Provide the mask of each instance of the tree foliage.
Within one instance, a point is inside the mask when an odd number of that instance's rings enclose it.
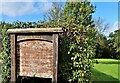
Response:
[[[95,58],[110,58],[109,54],[110,56],[110,53],[108,43],[109,43],[107,39],[107,38],[104,33],[106,32],[104,31],[108,31],[106,30],[110,27],[109,24],[104,22],[104,20],[99,17],[95,22],[95,28],[97,32],[96,33],[95,37],[96,39],[95,38],[96,44],[96,53]],[[107,55],[106,56],[106,54],[107,54]]]
[[[63,6],[62,8],[62,2],[56,2],[56,1],[52,3],[52,7],[46,14],[44,19],[46,20],[44,21],[50,21],[48,22],[54,21],[58,22],[60,19],[62,14],[62,10]]]
[[[94,13],[94,6],[90,4],[91,3],[86,1],[84,2],[80,1],[78,2],[67,2],[64,9],[64,16],[62,18],[64,30],[66,34],[67,40],[69,40],[68,43],[68,52],[67,56],[70,56],[71,61],[70,66],[70,71],[71,75],[68,78],[71,83],[75,82],[79,83],[83,82],[82,83],[90,82],[90,77],[91,73],[90,70],[92,66],[92,59],[94,55],[95,52],[93,44],[94,43],[93,39],[94,41],[95,32],[96,32],[94,28],[94,20],[92,18],[92,13]]]
[[[110,54],[109,45],[108,47],[109,41],[108,43],[107,37],[102,34],[99,34],[99,38],[96,39],[96,53],[95,58],[110,58]]]
[[[49,20],[50,26],[58,26],[63,28],[64,32],[60,37],[61,38],[59,42],[60,46],[59,53],[60,58],[59,56],[59,79],[60,79],[65,82],[66,81],[73,82],[71,83],[76,82],[80,83],[81,82],[85,82],[90,81],[90,70],[92,66],[92,58],[95,52],[93,44],[93,39],[96,33],[95,29],[93,28],[94,26],[94,21],[92,18],[92,13],[94,13],[94,6],[90,4],[91,3],[86,1],[84,2],[82,1],[74,2],[74,0],[70,2],[67,2],[63,10],[59,11],[59,15],[61,15],[61,16],[57,18],[57,22],[55,17],[54,19],[53,17],[59,16],[55,12],[58,12],[59,7],[56,6],[54,2],[54,5],[52,11],[49,12],[48,20]],[[50,20],[51,18],[54,20]],[[60,9],[62,9],[61,7]],[[53,10],[54,12],[52,12]]]
[[[1,53],[2,57],[1,55],[2,59],[2,64],[1,68],[2,72],[2,83],[10,83],[10,77],[11,79],[10,74],[11,76],[10,72],[11,68],[10,70],[11,66],[10,68],[10,60],[11,62],[10,57],[11,59],[10,54],[10,44],[9,35],[7,33],[8,28],[11,28],[12,26],[13,25],[3,22],[1,22],[2,28],[1,26],[2,30],[2,52]]]
[[[115,31],[111,33],[110,32],[109,38],[108,42],[109,40],[109,46],[111,54],[111,58],[113,58],[117,59],[115,58],[119,59],[120,57],[119,58],[120,48],[120,40],[119,42],[120,36],[120,29]]]
[[[42,26],[38,25],[40,23],[42,24],[42,22],[21,22],[18,21],[11,24],[11,23],[0,22],[1,27],[0,28],[2,28],[2,32],[1,30],[2,34],[2,53],[1,51],[2,64],[1,68],[2,72],[2,83],[10,83],[11,73],[11,63],[10,48],[10,38],[8,33],[7,32],[8,29],[13,28],[34,28],[38,27],[38,28]]]
[[[63,13],[63,5],[61,1],[62,0],[58,0],[60,1],[58,2],[55,0],[53,1],[56,1],[52,3],[52,8],[46,13],[44,18],[45,22],[44,24],[46,24],[45,27],[53,27],[51,28],[56,27],[62,27],[61,22],[62,17]]]

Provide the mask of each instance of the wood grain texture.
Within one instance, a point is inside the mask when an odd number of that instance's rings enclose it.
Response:
[[[19,42],[29,40],[39,40],[52,42],[52,35],[18,35],[17,38],[17,42]]]
[[[53,43],[45,41],[34,40],[30,41],[32,40],[29,41],[19,42],[19,48],[20,52],[19,50],[20,54],[19,52],[20,55],[16,55],[19,57],[20,64],[19,62],[20,66],[19,64],[19,72],[18,70],[19,76],[25,76],[36,77],[51,78],[52,78],[52,70],[53,62],[52,64],[53,56]]]
[[[16,69],[17,71],[16,66],[16,38],[15,34],[11,34],[10,38],[11,36],[11,81],[12,83],[16,83],[17,79],[17,73]]]
[[[48,78],[52,78],[52,83],[57,83],[57,79],[58,65],[58,34],[63,32],[61,28],[29,28],[25,29],[8,29],[8,31],[6,31],[10,34],[11,40],[11,83],[16,83],[17,81],[17,76],[24,76]]]
[[[57,74],[58,66],[57,68],[58,64],[58,34],[53,34],[53,76],[52,83],[57,83]]]
[[[63,33],[62,28],[28,28],[26,29],[8,29],[8,31],[6,32],[11,33],[62,33],[62,31]]]

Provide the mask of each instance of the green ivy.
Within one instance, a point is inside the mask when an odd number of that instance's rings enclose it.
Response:
[[[8,36],[7,31],[11,26],[11,24],[7,24],[3,22],[1,24],[3,25],[2,30],[2,53],[1,51],[2,59],[2,64],[1,68],[2,72],[2,83],[10,83],[10,74],[11,76],[10,69],[11,71],[10,67],[11,69],[10,64],[11,60],[10,59],[10,47],[9,34]]]
[[[1,68],[2,72],[2,83],[10,83],[11,75],[11,63],[10,48],[10,38],[8,33],[7,32],[8,29],[15,28],[36,28],[47,27],[47,25],[44,21],[42,22],[43,21],[33,22],[23,22],[17,21],[13,23],[12,24],[3,22],[0,23],[1,26],[2,24],[2,52],[1,53],[2,57],[1,55],[2,59],[2,64]],[[18,79],[21,80],[23,79]]]
[[[2,59],[2,63],[1,67],[2,73],[2,83],[10,83],[11,75],[11,63],[10,48],[10,39],[8,38],[10,38],[8,33],[7,32],[8,29],[13,28],[26,28],[30,27],[31,28],[35,27],[36,24],[35,23],[27,22],[29,23],[21,22],[17,22],[19,21],[12,23],[13,24],[2,22],[1,21],[2,28],[1,26],[2,30],[1,33],[2,31],[2,52],[1,53],[2,57],[1,55]]]

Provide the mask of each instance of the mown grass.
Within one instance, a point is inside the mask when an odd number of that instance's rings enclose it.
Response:
[[[103,83],[102,81],[104,81],[106,83],[119,83],[120,81],[119,76],[120,78],[120,73],[119,68],[120,66],[118,65],[119,63],[119,61],[114,59],[94,59],[98,61],[99,62],[94,64],[94,68],[92,70],[92,80],[96,82],[94,83],[98,82],[97,83],[99,82],[100,83],[102,82]]]

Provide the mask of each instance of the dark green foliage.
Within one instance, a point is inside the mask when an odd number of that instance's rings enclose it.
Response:
[[[23,22],[17,21],[13,23],[13,28],[39,28],[45,25],[44,21],[32,22]]]
[[[58,79],[60,80],[59,82],[63,83],[67,82],[76,83],[83,83],[90,82],[91,74],[91,70],[90,70],[92,66],[92,57],[93,57],[95,52],[94,47],[96,45],[92,45],[94,44],[94,41],[93,41],[95,37],[94,37],[96,33],[95,29],[93,28],[94,26],[93,22],[94,22],[92,18],[92,13],[94,13],[94,7],[89,3],[91,2],[83,2],[79,1],[81,2],[67,2],[61,13],[59,11],[59,13],[63,15],[59,18],[59,16],[57,19],[61,19],[59,21],[57,20],[56,22],[56,19],[57,18],[52,18],[53,17],[57,15],[55,14],[56,10],[57,10],[55,4],[52,10],[55,10],[55,11],[55,12],[50,12],[50,16],[48,16],[49,25],[53,27],[62,27],[64,32],[61,36],[60,34],[59,45],[59,70]],[[50,20],[51,18],[53,20]]]
[[[68,45],[70,41],[69,42],[68,38],[66,38],[65,31],[64,33],[59,35],[59,46],[58,44],[59,48],[59,55],[58,53],[59,57],[58,55],[59,59],[58,72],[58,83],[64,83],[68,82],[68,78],[69,80],[68,76],[72,75],[70,73],[71,69],[69,68],[71,68],[70,63],[71,65],[70,60],[71,62],[70,57],[72,56],[67,56],[67,53],[69,49]],[[62,16],[63,14],[63,9],[61,1],[60,3],[58,2],[53,2],[52,9],[50,9],[50,11],[46,14],[45,19],[47,22],[44,23],[46,24],[45,27],[51,27],[53,28],[58,27],[56,28],[60,27],[63,27],[62,23],[63,24]]]
[[[109,43],[106,37],[107,36],[102,35],[104,34],[99,34],[99,36],[96,40],[96,53],[95,58],[110,58],[110,51],[108,45]]]
[[[59,59],[59,63],[58,67],[59,65],[58,71],[59,69],[58,74],[58,82],[61,83],[68,83],[69,77],[71,77],[71,67],[72,63],[71,60],[71,56],[68,56],[67,52],[69,51],[69,45],[70,41],[69,40],[65,35],[65,33],[59,36],[59,55],[58,53],[59,57],[58,55]]]
[[[119,53],[120,55],[120,29],[115,31],[111,33],[110,33],[108,41],[109,41],[109,47],[111,54],[111,56],[110,54],[111,58],[118,59],[120,58]]]
[[[96,36],[96,41],[95,39],[96,43],[96,53],[95,58],[110,58],[109,54],[110,55],[111,54],[109,49],[108,44],[109,43],[107,39],[107,37],[102,33],[106,33],[104,32],[109,28],[109,24],[104,23],[104,20],[99,17],[97,21],[95,21],[95,27],[97,31],[96,34],[95,38]]]
[[[63,56],[69,56],[68,58],[70,67],[70,69],[68,65],[70,75],[67,76],[69,82],[73,83],[75,82],[80,83],[84,83],[88,82],[89,83],[91,80],[91,75],[92,59],[94,55],[95,52],[94,47],[94,37],[96,32],[94,28],[94,22],[92,18],[92,13],[94,13],[94,7],[89,3],[91,2],[83,2],[79,1],[81,2],[67,2],[64,9],[64,16],[62,18],[64,28],[63,28],[65,32],[66,40],[68,40],[67,44],[68,46],[68,48],[67,53],[69,53]]]
[[[10,69],[11,71],[10,67],[11,69],[10,64],[10,42],[9,37],[7,33],[8,28],[11,28],[12,26],[13,25],[9,24],[3,22],[1,23],[2,27],[2,54],[1,52],[2,56],[1,55],[2,59],[2,68],[1,66],[2,74],[2,83],[10,83]]]
[[[108,37],[105,36],[101,33],[97,32],[97,34],[96,38],[97,36],[96,41],[96,53],[95,58],[106,58],[119,59],[120,48],[119,47],[120,43],[119,38],[120,40],[119,36],[120,38],[120,30],[117,30],[115,31],[111,33],[110,33]]]
[[[2,25],[2,27],[1,26],[0,28],[2,28],[2,51],[1,53],[2,57],[1,55],[2,59],[2,68],[1,66],[2,74],[2,83],[10,83],[10,77],[11,79],[10,75],[11,77],[10,69],[11,71],[10,67],[11,68],[10,64],[11,64],[10,49],[10,39],[8,38],[10,38],[8,33],[7,32],[8,29],[13,28],[36,28],[37,27],[38,28],[44,26],[46,26],[42,24],[45,22],[20,22],[19,21],[12,23],[13,24],[3,22],[2,21],[0,25]],[[41,25],[38,24],[40,23]]]

